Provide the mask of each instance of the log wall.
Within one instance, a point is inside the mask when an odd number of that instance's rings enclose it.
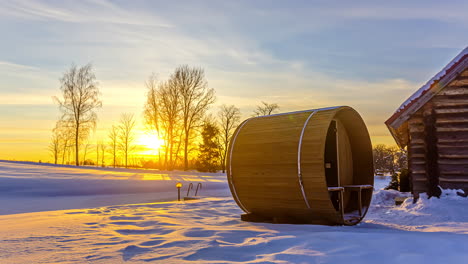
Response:
[[[462,189],[468,194],[468,71],[467,69],[452,82],[443,89],[418,111],[408,120],[409,140],[408,148],[409,156],[409,167],[411,175],[412,191],[417,198],[420,192],[431,192],[431,183],[434,184],[434,177],[437,177],[436,182],[443,188]],[[431,138],[431,135],[436,137]]]

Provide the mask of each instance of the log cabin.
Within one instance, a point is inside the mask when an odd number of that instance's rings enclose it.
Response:
[[[468,195],[468,46],[437,74],[405,101],[385,123],[399,146],[408,150],[408,165],[411,190],[414,197],[418,198],[420,193],[427,193],[429,197],[434,196],[438,197],[441,193],[439,186],[444,189],[461,189]]]

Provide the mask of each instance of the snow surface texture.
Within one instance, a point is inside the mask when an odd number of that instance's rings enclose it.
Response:
[[[0,161],[0,215],[18,213],[66,209],[87,208],[121,204],[177,200],[177,190],[175,186],[176,182],[183,182],[181,197],[186,196],[188,185],[193,182],[194,188],[190,193],[192,197],[198,183],[202,183],[202,189],[198,192],[203,196],[230,196],[227,185],[225,175],[220,173],[174,172],[151,170],[123,169],[88,167],[81,167],[21,162]]]
[[[353,227],[343,226],[294,225],[241,222],[239,217],[242,212],[230,197],[205,198],[197,201],[150,203],[110,206],[87,209],[79,209],[7,215],[0,216],[0,263],[204,263],[406,263],[465,263],[468,258],[468,199],[456,196],[453,191],[445,191],[441,199],[420,199],[414,205],[410,197],[400,206],[394,206],[393,197],[402,195],[395,191],[376,190],[368,215],[363,223]],[[389,178],[376,178],[376,186],[385,186]],[[55,169],[49,169],[51,175]]]

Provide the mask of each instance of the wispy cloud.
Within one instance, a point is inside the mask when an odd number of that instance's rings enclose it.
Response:
[[[14,63],[6,61],[0,61],[0,67],[2,70],[6,70],[10,69],[11,70],[30,71],[37,71],[41,70],[37,67],[26,65]]]
[[[134,11],[126,10],[116,5],[109,1],[103,0],[71,1],[53,1],[53,3],[46,1],[19,0],[17,1],[8,1],[0,6],[0,14],[7,16],[12,16],[29,20],[51,20],[75,23],[101,23],[122,24],[144,26],[172,27],[172,25],[154,16],[151,16],[144,13]]]

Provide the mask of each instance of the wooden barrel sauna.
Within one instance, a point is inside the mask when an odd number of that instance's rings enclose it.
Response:
[[[335,225],[353,225],[359,223],[364,217],[371,202],[373,186],[373,163],[371,142],[366,126],[359,114],[349,106],[340,106],[250,118],[241,123],[234,133],[229,147],[227,161],[227,174],[229,186],[233,196],[239,207],[246,212],[241,219],[248,221],[258,221],[286,223],[301,223]]]

